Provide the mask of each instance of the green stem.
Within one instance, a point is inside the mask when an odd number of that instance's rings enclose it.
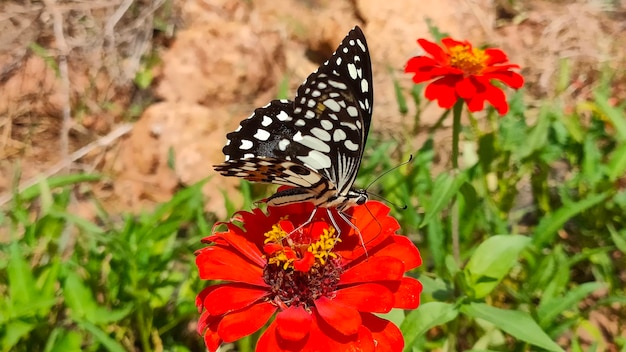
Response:
[[[453,127],[452,163],[453,169],[458,170],[459,144],[459,140],[461,128],[461,117],[462,109],[464,101],[460,99],[454,104],[453,110]]]
[[[461,116],[464,100],[460,99],[455,104],[453,108],[453,121],[452,160],[453,172],[458,176],[459,168],[458,160],[459,158],[459,144],[461,128]],[[451,213],[452,248],[455,260],[459,266],[461,265],[460,252],[459,216],[459,207],[458,200],[455,195],[452,206]]]

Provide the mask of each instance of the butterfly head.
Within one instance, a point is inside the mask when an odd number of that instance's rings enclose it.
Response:
[[[358,205],[362,205],[366,203],[369,199],[366,189],[351,189],[345,196],[345,198],[341,204],[337,206],[337,210],[341,212],[353,206]]]

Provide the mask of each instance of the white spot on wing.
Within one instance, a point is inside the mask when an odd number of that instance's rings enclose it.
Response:
[[[243,139],[241,142],[240,149],[247,150],[251,149],[253,146],[253,145],[252,141]]]
[[[260,129],[257,129],[257,131],[255,135],[253,136],[259,140],[263,141],[267,141],[270,136],[270,134],[268,131]]]
[[[248,153],[244,154],[243,158],[245,159],[249,158],[253,158],[256,156],[252,153]]]
[[[322,127],[326,130],[331,130],[334,126],[332,122],[327,120],[320,120],[320,123]]]
[[[362,92],[367,93],[369,89],[369,85],[367,80],[366,79],[362,79],[361,82],[361,88]]]
[[[283,121],[291,121],[292,119],[285,111],[281,111],[277,116],[278,120]]]
[[[272,123],[272,119],[269,117],[264,115],[263,118],[262,123],[261,121],[262,126],[266,127],[270,125]]]
[[[337,102],[335,100],[331,99],[328,99],[324,101],[323,104],[330,109],[335,112],[339,112],[341,109],[341,108]]]
[[[316,150],[311,150],[307,156],[300,156],[297,158],[310,167],[317,169],[321,169],[328,168],[332,165],[330,158],[326,155]]]
[[[330,134],[326,131],[317,127],[315,127],[311,129],[311,132],[313,135],[321,140],[325,141],[329,141],[332,139],[331,138]]]
[[[353,63],[349,63],[347,66],[349,74],[352,79],[356,79],[357,77],[357,71],[356,67]]]
[[[347,88],[347,86],[346,85],[342,83],[337,81],[329,80],[328,83],[332,86],[339,89],[346,90]]]
[[[366,52],[366,48],[363,42],[359,39],[356,40],[356,41],[359,46],[363,52]]]
[[[290,143],[290,141],[286,139],[281,139],[283,140],[279,141],[278,146],[281,151],[285,151],[288,146]]]
[[[357,151],[359,149],[359,145],[354,143],[353,142],[349,140],[345,140],[344,143],[344,144],[346,147],[348,149],[352,151]]]
[[[343,130],[339,129],[338,129],[334,131],[333,136],[333,141],[338,142],[339,142],[345,139],[346,138],[346,134]]]
[[[340,125],[348,128],[352,130],[357,130],[357,126],[355,124],[347,122],[340,122]]]
[[[326,153],[330,152],[330,146],[321,140],[313,136],[307,135],[306,135],[302,137],[302,139],[297,141],[297,142],[311,149]],[[296,141],[296,140],[294,137],[294,141]]]
[[[357,108],[353,106],[349,106],[347,109],[348,115],[354,118],[358,117],[358,112]]]

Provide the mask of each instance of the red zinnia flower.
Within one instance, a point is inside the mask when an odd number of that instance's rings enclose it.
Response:
[[[483,110],[485,100],[492,104],[502,116],[508,112],[508,105],[504,92],[491,83],[492,79],[498,80],[515,89],[521,88],[524,83],[523,77],[519,74],[510,70],[519,68],[518,65],[508,63],[508,58],[502,50],[490,48],[483,50],[475,48],[467,41],[461,42],[446,37],[442,40],[443,48],[434,43],[424,39],[417,40],[419,44],[430,56],[417,56],[410,59],[405,68],[405,72],[414,73],[413,80],[416,84],[438,78],[427,86],[425,92],[426,99],[437,100],[440,107],[448,109],[452,107],[460,97],[465,100],[469,110],[473,112]]]
[[[257,343],[257,351],[401,351],[404,343],[400,330],[390,322],[372,313],[388,313],[392,308],[413,309],[418,307],[421,284],[416,279],[403,276],[405,272],[420,265],[421,259],[418,250],[406,237],[394,234],[399,228],[397,221],[388,215],[389,208],[379,202],[371,201],[364,205],[351,207],[345,215],[352,220],[354,230],[334,209],[328,210],[332,215],[331,220],[326,209],[318,209],[312,221],[306,223],[314,210],[310,203],[301,203],[279,207],[269,207],[267,214],[257,208],[251,212],[238,212],[231,222],[221,224],[228,228],[223,232],[216,232],[202,241],[214,244],[198,251],[196,262],[202,279],[225,281],[204,289],[197,297],[197,306],[202,313],[197,330],[202,334],[209,351],[216,351],[221,343],[235,341],[260,329],[277,313],[274,319]]]

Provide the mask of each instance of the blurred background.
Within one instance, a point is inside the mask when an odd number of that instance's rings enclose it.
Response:
[[[4,350],[39,350],[75,346],[88,350],[202,350],[202,343],[194,330],[197,316],[192,299],[204,284],[197,281],[192,252],[200,246],[199,239],[210,232],[212,220],[223,219],[266,194],[265,188],[240,183],[238,179],[217,176],[210,166],[222,161],[225,136],[256,108],[278,97],[291,99],[300,83],[326,59],[353,25],[360,25],[367,37],[373,67],[375,98],[373,122],[360,183],[364,186],[381,170],[373,162],[389,154],[398,159],[383,167],[396,165],[431,139],[436,142],[430,153],[433,175],[450,169],[451,117],[435,127],[443,111],[434,104],[427,104],[414,92],[411,77],[402,71],[408,58],[422,54],[417,38],[433,40],[445,35],[479,45],[504,49],[512,63],[519,64],[527,84],[519,97],[525,101],[524,120],[534,126],[542,103],[559,100],[559,111],[588,117],[595,109],[586,104],[594,98],[594,87],[605,83],[609,105],[620,108],[626,96],[626,1],[614,0],[418,0],[276,0],[272,1],[200,0],[17,0],[0,2],[0,207],[0,239],[6,251],[0,255],[2,294],[27,295],[21,302],[29,314],[7,313],[0,319]],[[601,312],[592,322],[602,336],[587,339],[617,348],[612,338],[624,333],[623,307]],[[516,186],[516,209],[538,201],[529,181]],[[551,180],[566,178],[571,169],[556,163]],[[617,269],[610,274],[623,283],[622,255],[613,258]],[[418,223],[408,220],[402,224],[419,241]],[[569,346],[569,337],[555,330],[552,336]],[[620,177],[614,188],[623,190],[626,182]],[[18,238],[24,241],[21,249],[11,245]],[[530,227],[542,214],[532,213]],[[110,252],[117,250],[125,254],[123,260]],[[383,183],[381,193],[394,193]],[[391,195],[393,201],[406,202],[402,197]]]

